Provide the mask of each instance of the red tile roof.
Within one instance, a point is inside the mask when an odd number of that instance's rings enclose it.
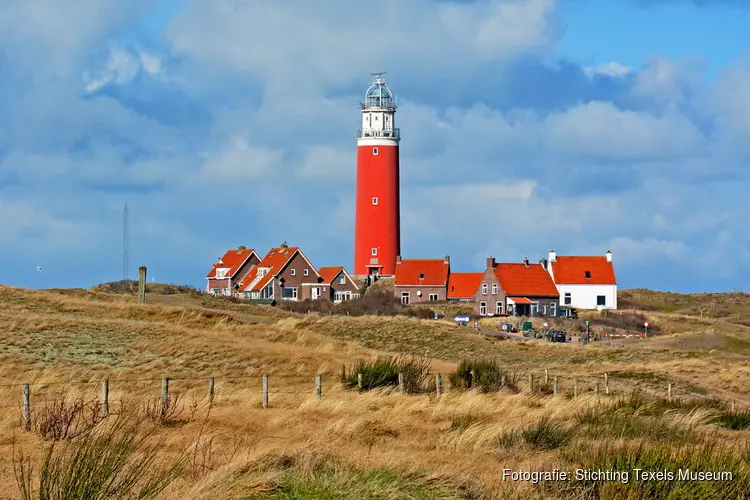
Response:
[[[395,286],[447,286],[449,273],[449,264],[443,259],[408,259],[396,264],[395,279]]]
[[[608,285],[617,285],[613,264],[607,261],[605,256],[558,256],[555,262],[551,262],[555,283],[566,285],[583,284]],[[588,271],[590,274],[590,278],[586,278]]]
[[[344,268],[342,265],[337,267],[323,267],[318,270],[318,273],[321,277],[323,283],[330,284],[341,272]]]
[[[308,263],[307,259],[298,247],[287,247],[279,248],[272,248],[260,262],[242,281],[240,285],[240,290],[245,291],[261,291],[274,277],[278,276],[297,253],[303,257]],[[252,288],[247,288],[252,284],[256,277],[260,268],[268,268],[267,273],[253,284]],[[310,264],[313,269],[313,272],[317,274],[315,268]]]
[[[549,274],[540,264],[529,264],[528,267],[523,263],[501,263],[496,265],[495,272],[496,276],[501,287],[507,296],[523,296],[548,297],[559,296],[559,292],[556,287]]]
[[[481,282],[484,273],[451,273],[449,277],[449,283],[447,293],[447,298],[452,299],[473,298],[475,295]]]
[[[511,300],[516,304],[532,304],[531,300],[525,297],[509,297],[507,298]]]
[[[217,269],[227,268],[230,270],[226,273],[226,277],[233,277],[250,257],[255,252],[253,249],[237,250],[228,250],[221,259],[221,262],[214,264],[211,270],[206,277],[209,278],[215,278]]]

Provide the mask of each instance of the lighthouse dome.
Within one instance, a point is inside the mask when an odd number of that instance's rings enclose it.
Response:
[[[382,77],[382,73],[376,73],[375,72],[373,82],[367,90],[365,96],[364,100],[361,104],[362,109],[373,108],[379,108],[392,110],[396,107],[393,94]]]

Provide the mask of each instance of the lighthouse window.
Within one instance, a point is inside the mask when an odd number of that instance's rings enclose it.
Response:
[[[372,248],[371,253],[372,251],[372,256],[376,256],[377,254],[377,248]]]
[[[377,197],[373,197],[372,200],[372,205],[378,205],[378,199]]]
[[[379,154],[378,149],[379,148],[373,148],[372,153],[373,155],[377,155]]]

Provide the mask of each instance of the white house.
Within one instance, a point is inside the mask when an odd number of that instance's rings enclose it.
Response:
[[[617,284],[612,259],[612,252],[608,250],[604,256],[557,256],[556,251],[550,251],[548,259],[542,263],[547,269],[559,291],[561,306],[579,309],[617,309]]]

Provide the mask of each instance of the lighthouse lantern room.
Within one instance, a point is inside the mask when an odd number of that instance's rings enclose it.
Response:
[[[397,257],[400,253],[400,205],[399,182],[399,151],[400,131],[395,125],[396,99],[383,78],[384,73],[374,73],[372,82],[360,104],[362,112],[362,125],[357,134],[358,141],[355,222],[354,273],[360,276],[394,276]]]

